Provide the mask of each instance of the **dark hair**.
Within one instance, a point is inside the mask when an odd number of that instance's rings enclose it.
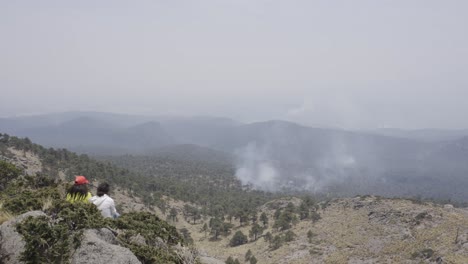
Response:
[[[110,188],[108,183],[101,183],[97,188],[97,196],[101,197],[102,196],[109,193],[109,190]]]
[[[76,184],[74,185],[68,189],[67,193],[71,195],[73,197],[77,197],[77,196],[81,199],[82,197],[86,197],[89,191],[88,188],[87,184],[76,185]]]

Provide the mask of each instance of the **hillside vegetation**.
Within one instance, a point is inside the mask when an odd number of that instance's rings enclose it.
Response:
[[[256,238],[250,237],[249,242],[234,248],[230,247],[231,236],[220,241],[221,246],[214,247],[209,245],[208,240],[201,234],[193,237],[200,240],[199,244],[201,248],[209,249],[209,253],[217,256],[222,259],[226,259],[230,256],[234,259],[243,260],[246,253],[250,250],[259,263],[426,263],[468,263],[468,214],[466,210],[452,208],[400,199],[387,199],[371,196],[333,200],[326,204],[321,204],[317,212],[320,216],[319,220],[310,217],[297,221],[293,221],[291,226],[287,229],[278,228],[275,218],[276,209],[266,207],[261,210],[269,216],[270,222],[266,228]],[[242,232],[249,236],[253,225],[235,228],[233,232]]]
[[[41,144],[52,147],[65,148],[92,155],[120,155],[131,154],[141,156],[157,156],[164,152],[176,150],[178,156],[203,157],[207,160],[218,160],[219,156],[227,155],[230,167],[235,167],[237,174],[244,184],[251,184],[258,189],[276,191],[285,189],[307,191],[335,196],[352,196],[364,193],[389,197],[410,197],[417,196],[460,203],[467,202],[468,175],[468,135],[466,130],[446,131],[429,129],[422,131],[350,131],[338,129],[303,126],[297,123],[274,120],[244,124],[226,118],[200,117],[137,116],[90,112],[69,112],[63,113],[13,118],[0,118],[0,126],[4,132],[28,137]],[[268,181],[263,181],[256,176],[263,171],[268,171]],[[190,150],[186,145],[197,146]],[[192,151],[197,148],[202,151]]]
[[[122,156],[118,157],[107,157],[114,165],[123,168],[133,171],[151,178],[146,184],[147,193],[154,196],[163,195],[176,199],[196,204],[201,207],[200,215],[218,216],[227,215],[237,216],[243,212],[248,214],[252,214],[255,208],[263,204],[277,195],[252,189],[248,186],[243,186],[239,180],[235,177],[234,168],[223,164],[189,160],[182,160],[169,157],[149,156]],[[148,200],[148,196],[144,196],[144,201]]]
[[[88,229],[98,229],[103,228],[114,230],[120,245],[129,248],[138,258],[143,263],[185,263],[176,250],[175,245],[185,243],[182,237],[175,228],[155,215],[145,212],[134,212],[122,214],[117,220],[104,219],[93,204],[78,203],[72,204],[65,201],[66,190],[70,184],[42,175],[31,176],[25,175],[14,165],[0,159],[0,174],[2,181],[2,186],[0,210],[0,224],[16,216],[29,211],[40,210],[46,213],[42,216],[27,218],[16,227],[17,232],[23,236],[25,243],[25,248],[20,254],[20,259],[26,263],[68,263],[75,250],[80,246],[84,231]],[[7,243],[2,236],[0,246],[0,263],[7,263],[11,261],[9,254],[4,254],[2,243]],[[135,240],[136,235],[142,237],[143,243]],[[8,178],[7,182],[2,180]]]
[[[240,181],[235,178],[232,168],[216,163],[204,163],[200,161],[186,160],[176,160],[169,157],[161,158],[125,156],[113,159],[115,165],[105,161],[97,161],[84,154],[78,155],[65,149],[45,148],[37,144],[32,143],[27,137],[23,139],[5,134],[0,134],[0,154],[6,157],[12,155],[9,148],[22,151],[25,156],[27,152],[35,153],[41,159],[43,167],[41,173],[57,179],[61,174],[63,179],[72,180],[74,175],[85,175],[92,181],[105,181],[111,184],[125,189],[132,196],[139,196],[146,206],[157,206],[165,212],[168,208],[163,196],[169,196],[173,198],[197,204],[202,208],[200,214],[207,215],[218,215],[238,213],[242,211],[250,212],[254,208],[264,203],[274,196],[270,193],[256,191],[241,185]]]
[[[375,196],[362,196],[322,201],[310,196],[286,197],[252,190],[234,178],[232,168],[198,160],[179,160],[170,155],[149,157],[138,156],[114,157],[111,162],[99,161],[64,150],[46,149],[25,139],[21,139],[2,134],[0,138],[1,162],[1,221],[30,210],[43,210],[46,216],[25,221],[18,230],[27,238],[29,247],[38,247],[43,238],[47,241],[47,246],[25,258],[54,260],[58,251],[66,258],[69,249],[75,247],[74,241],[88,228],[105,227],[117,231],[120,244],[132,250],[142,263],[188,263],[181,259],[177,244],[192,244],[200,254],[200,263],[234,263],[238,262],[257,263],[377,263],[383,262],[402,263],[468,263],[468,214],[466,209],[455,208],[451,205],[439,205],[418,200],[391,199]],[[73,176],[72,171],[78,168],[96,173],[92,180],[99,181],[105,180],[119,186],[113,195],[118,203],[134,204],[125,208],[123,216],[116,221],[103,220],[93,207],[70,205],[62,202],[67,184],[60,178],[69,179]],[[151,246],[160,243],[159,237],[168,247],[161,251]],[[39,236],[28,237],[32,230],[42,230]],[[142,238],[147,244],[141,244]]]

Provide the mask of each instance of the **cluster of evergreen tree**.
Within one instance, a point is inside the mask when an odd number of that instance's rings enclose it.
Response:
[[[245,263],[253,264],[257,264],[257,260],[255,256],[253,254],[251,250],[250,249],[246,252],[245,257]],[[231,256],[229,256],[227,260],[224,262],[227,264],[239,264],[241,263],[237,258],[235,259]]]
[[[222,163],[185,160],[177,159],[173,157],[147,156],[135,156],[127,155],[118,157],[106,157],[105,159],[110,161],[115,165],[127,170],[133,171],[149,179],[145,187],[146,194],[155,197],[160,197],[164,195],[197,205],[197,209],[191,208],[184,211],[184,216],[191,218],[195,223],[201,215],[207,215],[220,218],[227,217],[230,222],[234,218],[238,219],[242,222],[247,222],[249,218],[256,214],[256,208],[268,201],[278,196],[271,193],[255,190],[243,185],[235,176],[235,169]]]
[[[163,195],[193,203],[196,209],[187,210],[186,215],[194,221],[198,220],[201,215],[220,217],[240,218],[241,223],[246,222],[255,212],[255,208],[274,198],[274,194],[250,189],[242,184],[234,175],[234,169],[222,164],[186,160],[182,161],[171,158],[136,156],[129,156],[115,157],[109,161],[103,160],[98,161],[84,154],[80,155],[65,149],[46,148],[40,145],[33,143],[27,138],[20,138],[0,133],[0,155],[8,156],[7,148],[11,147],[26,152],[30,151],[39,156],[44,166],[43,173],[57,179],[60,171],[65,173],[66,179],[71,181],[75,175],[84,175],[89,179],[103,181],[125,188],[132,194],[140,196],[147,205],[155,205],[161,208],[164,212],[168,209],[162,197]]]

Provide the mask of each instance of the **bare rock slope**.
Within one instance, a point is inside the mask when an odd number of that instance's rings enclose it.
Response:
[[[235,247],[230,247],[229,242],[235,232],[239,230],[248,235],[252,225],[240,226],[239,221],[233,221],[234,227],[230,235],[215,241],[210,241],[210,235],[200,231],[205,222],[201,221],[196,224],[190,224],[182,219],[175,224],[180,228],[188,228],[197,246],[204,255],[223,261],[230,256],[243,260],[249,248],[259,263],[295,263],[299,264],[320,263],[455,263],[464,264],[468,263],[468,210],[446,206],[401,199],[392,199],[370,196],[352,198],[339,199],[326,203],[322,203],[317,212],[321,215],[321,219],[315,222],[308,220],[298,221],[291,229],[296,235],[293,241],[284,243],[280,248],[273,250],[268,242],[262,237],[254,241],[250,240],[247,244]],[[263,233],[271,232],[273,236],[283,234],[287,231],[280,231],[272,228],[274,211],[263,205],[258,213],[265,212],[269,217],[270,221],[267,228]],[[311,238],[308,234],[312,233]]]

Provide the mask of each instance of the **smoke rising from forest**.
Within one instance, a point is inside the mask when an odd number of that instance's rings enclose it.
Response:
[[[235,151],[235,155],[237,156],[236,168],[236,177],[244,184],[249,184],[256,188],[269,191],[274,191],[278,188],[277,184],[281,176],[278,171],[274,166],[266,146],[259,146],[255,143],[249,143],[248,145]]]
[[[284,149],[272,147],[275,145],[274,139],[270,137],[268,141],[260,143],[255,142],[251,142],[235,151],[236,159],[236,177],[245,185],[250,185],[257,189],[269,191],[294,190],[313,192],[320,192],[332,184],[341,183],[355,173],[359,165],[355,157],[346,149],[346,145],[339,140],[335,140],[329,150],[317,157],[308,159],[300,156],[297,152],[292,152]],[[281,151],[285,151],[286,155],[291,155],[286,158],[280,159]],[[278,138],[284,138],[280,134]]]

